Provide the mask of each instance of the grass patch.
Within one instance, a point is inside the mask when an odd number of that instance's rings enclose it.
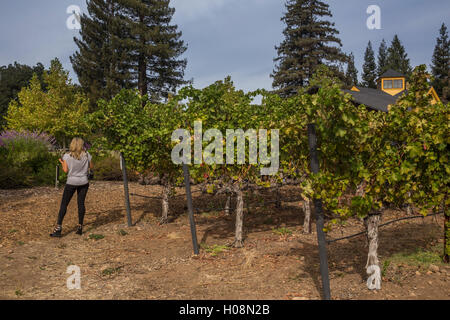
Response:
[[[129,234],[124,230],[122,229],[118,231],[118,234],[121,236],[125,236]]]
[[[10,234],[18,232],[18,230],[16,229],[12,229],[8,231]]]
[[[205,212],[201,213],[201,216],[205,218],[216,217],[220,216],[220,211],[212,210],[213,211]]]
[[[211,254],[211,256],[216,256],[221,253],[227,250],[229,250],[229,247],[225,245],[213,245],[209,246],[203,243],[201,243],[200,246],[202,249]]]
[[[17,244],[21,246],[22,246],[26,243],[22,241],[18,241]]]
[[[413,252],[401,252],[393,255],[387,260],[383,263],[383,267],[389,260],[389,263],[406,264],[412,266],[418,266],[427,267],[432,264],[437,265],[443,264],[442,263],[443,244],[438,244],[428,249],[418,248]]]
[[[112,268],[108,268],[103,270],[102,273],[103,276],[110,276],[117,273],[120,273],[122,268],[123,268],[121,265],[120,267]]]
[[[383,262],[382,269],[381,273],[382,277],[385,277],[388,269],[391,263],[391,260],[386,260]]]
[[[20,290],[16,290],[15,292],[16,296],[23,296],[23,292]]]
[[[61,249],[63,249],[67,247],[67,245],[65,244],[59,244],[57,247]]]
[[[283,227],[281,228],[277,228],[272,230],[273,232],[274,233],[281,236],[287,236],[292,235],[292,230],[291,230],[287,228]]]
[[[103,239],[104,237],[104,235],[98,234],[90,234],[89,237],[89,239],[92,239],[97,241]]]

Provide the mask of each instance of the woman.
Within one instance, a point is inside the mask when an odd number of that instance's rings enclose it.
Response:
[[[74,138],[71,142],[69,150],[70,152],[64,155],[62,159],[59,159],[63,169],[68,175],[61,203],[57,224],[54,230],[50,235],[52,237],[61,237],[62,223],[67,210],[67,207],[76,190],[77,192],[78,213],[79,223],[75,234],[82,235],[82,230],[85,211],[85,200],[89,185],[88,176],[89,168],[93,169],[92,156],[84,149],[84,141],[80,138]]]

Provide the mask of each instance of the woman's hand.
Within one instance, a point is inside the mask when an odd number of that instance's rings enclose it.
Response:
[[[68,167],[66,161],[65,161],[60,158],[59,161],[61,163],[63,171],[66,173],[68,172]]]

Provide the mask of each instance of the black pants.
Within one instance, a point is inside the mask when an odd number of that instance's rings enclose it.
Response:
[[[67,210],[67,206],[68,206],[76,190],[77,192],[77,199],[78,209],[79,225],[83,225],[84,218],[86,209],[85,208],[85,200],[89,186],[89,183],[81,186],[77,186],[66,184],[64,190],[58,217],[58,225],[62,225],[63,220]]]

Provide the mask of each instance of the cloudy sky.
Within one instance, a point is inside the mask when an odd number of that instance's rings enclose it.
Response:
[[[262,88],[270,89],[272,82],[270,76],[274,66],[273,59],[276,55],[275,46],[282,41],[283,24],[280,19],[284,11],[284,0],[172,0],[171,4],[176,10],[174,21],[183,33],[183,38],[189,47],[186,53],[188,64],[186,72],[186,79],[193,78],[195,87],[203,87],[230,74],[238,87],[247,90]],[[361,70],[364,51],[369,40],[373,43],[376,51],[383,37],[390,43],[395,34],[398,34],[408,53],[413,66],[423,63],[429,65],[440,27],[443,22],[450,28],[450,0],[329,0],[330,8],[343,44],[343,50],[348,53],[353,52],[356,58],[357,69]],[[47,67],[52,58],[58,57],[76,82],[76,76],[73,72],[69,58],[76,48],[72,38],[78,35],[78,31],[67,29],[66,24],[69,15],[66,11],[70,5],[78,5],[84,13],[86,9],[86,0],[2,0],[0,7],[0,66],[15,62],[31,65],[41,62]],[[366,12],[369,5],[378,5],[381,9],[381,30],[369,30],[366,25],[366,21],[369,16]]]

